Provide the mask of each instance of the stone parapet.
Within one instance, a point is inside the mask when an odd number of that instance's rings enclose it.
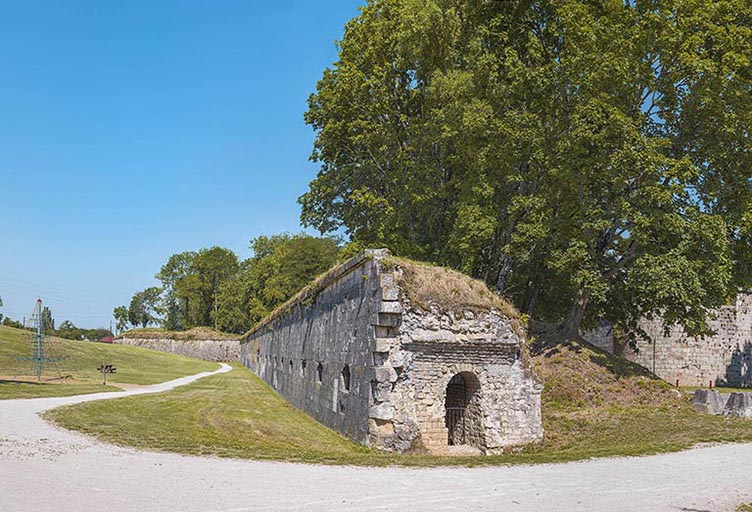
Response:
[[[191,357],[208,361],[219,362],[225,362],[238,361],[240,354],[240,340],[225,339],[221,340],[199,340],[180,340],[165,338],[133,338],[124,337],[113,340],[117,344],[134,346]]]

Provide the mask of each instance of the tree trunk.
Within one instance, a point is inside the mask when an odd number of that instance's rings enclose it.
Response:
[[[580,327],[586,311],[590,296],[590,292],[580,289],[578,292],[565,325],[565,333],[570,336],[575,337],[580,337]]]

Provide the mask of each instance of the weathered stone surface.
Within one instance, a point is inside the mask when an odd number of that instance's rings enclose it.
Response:
[[[394,417],[394,406],[388,403],[380,403],[369,408],[369,414],[370,418],[381,420],[392,420]]]
[[[395,370],[390,366],[382,366],[374,368],[374,373],[375,379],[379,382],[395,382],[397,379],[397,374]]]
[[[161,338],[123,338],[115,338],[114,343],[151,349],[200,359],[208,361],[223,362],[238,361],[240,354],[240,340],[180,340]]]
[[[241,346],[241,361],[296,406],[324,424],[361,443],[386,450],[399,451],[446,446],[449,438],[462,434],[461,444],[472,445],[484,453],[498,453],[508,446],[541,440],[543,434],[540,410],[541,385],[534,373],[519,360],[521,339],[516,336],[509,319],[494,311],[447,312],[434,309],[427,311],[414,307],[399,286],[399,268],[383,269],[379,260],[389,253],[371,252],[349,261],[323,278],[318,288],[255,328]],[[458,388],[448,384],[460,374],[472,389],[449,404]],[[446,406],[454,413],[462,415],[458,421],[452,420]],[[349,381],[342,376],[347,368]]]
[[[697,389],[694,393],[691,399],[691,404],[700,412],[707,414],[711,414],[715,415],[723,412],[726,403],[727,395],[726,397],[714,390],[704,389]]]
[[[731,393],[723,410],[723,415],[730,416],[748,418],[752,418],[752,393]]]
[[[583,335],[588,341],[602,349],[625,357],[652,371],[669,383],[685,386],[731,385],[737,387],[752,387],[752,293],[740,292],[733,305],[723,306],[709,313],[708,326],[714,334],[703,337],[691,337],[678,325],[672,325],[666,333],[661,319],[641,320],[640,327],[655,343],[642,339],[637,340],[636,351],[627,346],[622,346],[615,342],[610,324],[605,321],[596,329]]]

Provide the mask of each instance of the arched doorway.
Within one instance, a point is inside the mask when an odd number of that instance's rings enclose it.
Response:
[[[445,423],[448,433],[448,445],[469,445],[479,447],[483,444],[483,435],[481,427],[480,409],[477,396],[480,386],[477,376],[469,372],[461,372],[453,376],[447,385],[445,399]]]

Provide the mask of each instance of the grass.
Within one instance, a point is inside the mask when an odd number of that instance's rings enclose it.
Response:
[[[367,449],[348,440],[321,425],[280,398],[261,380],[238,364],[228,373],[205,378],[167,393],[80,404],[50,411],[46,417],[63,427],[94,435],[106,441],[139,448],[199,455],[323,463],[327,464],[428,466],[449,465],[473,466],[522,463],[564,462],[599,457],[655,454],[686,449],[700,443],[752,441],[752,422],[744,419],[701,415],[663,383],[649,378],[631,364],[603,366],[602,354],[585,346],[573,345],[559,348],[557,353],[543,352],[535,358],[542,372],[563,376],[571,373],[570,367],[561,368],[559,357],[571,356],[583,365],[593,364],[598,368],[596,378],[605,378],[605,388],[599,392],[589,389],[578,395],[573,384],[557,389],[563,382],[547,385],[544,394],[543,418],[546,437],[541,444],[527,447],[516,453],[483,457],[443,457],[420,454],[389,454]]]
[[[240,335],[224,333],[208,327],[196,327],[185,331],[172,331],[160,328],[140,328],[131,330],[120,334],[117,338],[131,338],[140,339],[163,338],[185,341],[198,340],[236,340],[240,338]]]
[[[121,389],[115,386],[108,385],[104,386],[100,384],[68,384],[45,382],[29,382],[10,380],[0,380],[0,400],[5,399],[33,398],[52,397],[59,397],[104,392],[120,391]]]
[[[385,270],[396,270],[399,277],[399,284],[413,304],[425,310],[429,310],[432,305],[439,307],[442,311],[450,311],[461,314],[468,310],[476,312],[496,309],[508,318],[517,319],[520,315],[511,304],[498,294],[490,290],[483,281],[475,279],[455,270],[429,264],[391,256],[382,261],[382,265]]]
[[[515,327],[520,327],[520,314],[511,304],[498,294],[490,290],[484,282],[452,269],[398,257],[390,256],[380,260],[383,272],[396,272],[400,286],[409,300],[416,306],[428,311],[432,306],[461,315],[468,311],[477,312],[495,309],[512,320]],[[334,278],[350,268],[357,267],[368,255],[361,254],[340,264],[323,273],[285,302],[276,308],[244,334],[240,336],[240,340],[247,340],[253,333],[275,321],[295,304],[307,304],[313,301],[321,290],[330,284]]]
[[[752,512],[752,503],[747,503],[749,504],[743,504],[739,506],[736,510],[736,512]]]
[[[18,359],[31,354],[30,332],[0,325],[0,398],[24,398],[48,396],[67,396],[75,394],[115,390],[118,383],[127,384],[153,384],[184,376],[218,368],[218,364],[181,356],[135,347],[50,338],[47,349],[50,356],[60,359],[47,365],[40,384],[32,377],[33,371],[31,362]],[[113,386],[101,386],[102,377],[96,368],[103,363],[113,364],[118,372],[107,379]]]
[[[714,386],[712,389],[720,393],[727,393],[740,392],[747,393],[752,392],[752,388],[727,387],[725,386]],[[686,392],[693,392],[699,389],[710,389],[706,386],[683,386],[679,388]]]

